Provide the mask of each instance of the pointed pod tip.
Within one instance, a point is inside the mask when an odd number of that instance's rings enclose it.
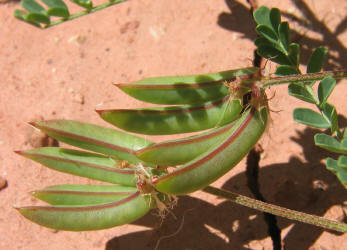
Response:
[[[23,207],[15,205],[11,206],[18,212],[25,217],[26,217],[26,212],[31,208],[29,207]]]
[[[16,150],[14,151],[13,152],[20,155],[24,155],[23,154],[24,151],[18,150]]]
[[[12,205],[12,207],[18,211],[19,211],[23,208],[17,205]]]
[[[95,113],[96,112],[101,116],[107,111],[103,110],[99,110],[95,109]]]
[[[31,122],[27,122],[28,125],[34,127],[34,128],[38,128],[38,123],[34,121],[29,121]]]
[[[29,194],[33,196],[37,195],[38,191],[36,190],[28,192]]]
[[[38,131],[40,131],[41,127],[38,123],[39,122],[27,122],[27,125]]]
[[[99,109],[95,109],[95,112],[99,114],[97,115],[102,115],[105,111],[106,110]]]

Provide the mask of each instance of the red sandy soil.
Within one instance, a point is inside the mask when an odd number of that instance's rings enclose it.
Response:
[[[247,1],[167,0],[155,1],[133,0],[46,30],[41,30],[16,20],[12,12],[21,5],[15,1],[0,4],[0,74],[1,78],[0,107],[0,176],[7,181],[7,187],[0,189],[0,249],[44,250],[49,249],[153,249],[160,238],[159,249],[272,249],[272,245],[261,213],[200,192],[180,198],[178,205],[173,211],[177,219],[169,215],[161,225],[160,218],[151,214],[130,225],[94,232],[66,232],[47,229],[31,223],[19,215],[13,206],[33,204],[40,204],[27,193],[49,185],[68,183],[95,183],[85,179],[55,172],[17,155],[12,151],[35,147],[47,144],[42,136],[29,127],[25,122],[43,119],[73,119],[108,126],[93,110],[101,103],[103,108],[141,107],[145,105],[127,96],[112,85],[111,82],[128,82],[151,76],[204,73],[252,66],[255,32]],[[341,221],[345,220],[346,206],[346,191],[333,174],[326,170],[322,160],[329,155],[313,145],[313,136],[318,130],[307,128],[294,122],[291,115],[294,108],[308,105],[287,95],[286,85],[269,90],[271,109],[279,112],[272,112],[272,121],[269,131],[261,140],[265,153],[261,161],[260,178],[261,190],[268,202]],[[347,32],[346,25],[347,1],[340,0],[272,1],[258,1],[270,7],[278,7],[287,12],[286,18],[295,30],[292,37],[300,43],[303,51],[302,61],[306,63],[313,48],[323,45],[330,49],[330,56],[324,70],[347,68]],[[341,234],[325,231],[316,227],[279,218],[278,222],[286,249],[346,249],[347,237]],[[244,160],[214,184],[251,197],[246,185],[245,165]],[[347,80],[339,83],[330,99],[340,114],[341,126],[347,127]],[[172,237],[161,238],[175,233],[182,224],[181,229]],[[150,138],[157,141],[166,137]],[[72,13],[80,10],[74,6]],[[295,21],[295,17],[300,18],[303,22]]]

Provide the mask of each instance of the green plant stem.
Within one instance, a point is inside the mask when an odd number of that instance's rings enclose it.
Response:
[[[347,232],[347,224],[330,220],[325,218],[304,213],[288,209],[278,206],[259,201],[248,197],[244,196],[228,191],[209,186],[201,190],[207,193],[215,195],[229,200],[240,205],[255,209],[264,212],[294,220],[313,225],[330,230],[333,230],[344,233]]]
[[[332,78],[338,79],[347,78],[347,70],[342,70],[338,71],[327,71],[315,73],[292,75],[277,77],[272,78],[268,79],[264,78],[259,81],[258,80],[259,87],[266,88],[276,85],[277,85],[300,82],[305,81],[313,81],[322,80],[324,77],[329,76],[334,77]]]
[[[72,20],[88,14],[93,13],[111,6],[127,1],[128,0],[115,0],[105,3],[101,4],[90,9],[80,12],[74,14],[69,16],[68,18],[64,19],[57,20],[43,27],[44,29],[47,28],[57,25],[64,22],[70,21]]]

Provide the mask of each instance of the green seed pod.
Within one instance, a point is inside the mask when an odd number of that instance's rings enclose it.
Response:
[[[103,204],[118,201],[123,199],[137,192],[137,188],[133,187],[129,187],[116,185],[108,185],[110,186],[102,185],[56,185],[37,190],[30,193],[35,197],[52,205],[86,205]]]
[[[239,100],[230,100],[229,95],[223,99],[217,101],[211,102],[196,106],[183,106],[159,108],[126,109],[116,110],[101,110],[97,111],[104,120],[124,130],[141,134],[158,135],[184,133],[198,131],[225,125],[239,118],[242,107]]]
[[[238,69],[201,75],[174,76],[156,77],[143,79],[132,83],[127,83],[115,84],[116,86],[129,95],[139,100],[151,103],[172,105],[183,104],[195,104],[207,102],[223,98],[229,94],[228,89],[224,84],[227,81],[235,80],[237,76],[245,78],[249,75],[250,79],[258,68],[243,68]]]
[[[74,231],[84,231],[104,229],[125,224],[130,223],[143,216],[154,206],[154,200],[148,195],[143,195],[137,192],[123,199],[109,203],[92,205],[83,205],[43,206],[32,206],[17,208],[18,211],[25,217],[33,222],[43,226],[59,230]]]
[[[146,139],[119,131],[112,129],[91,124],[68,120],[49,120],[51,121],[33,122],[29,124],[39,129],[48,135],[60,141],[77,147],[111,156],[117,157],[118,159],[125,160],[131,163],[136,163],[141,161],[134,156],[134,151],[153,144],[154,143]]]
[[[152,163],[161,166],[174,166],[181,165],[195,158],[203,153],[227,136],[229,131],[233,124],[229,124],[220,128],[216,128],[204,133],[198,135],[175,140],[166,141],[152,145],[137,151],[136,152],[137,157],[142,160],[146,162]]]
[[[120,184],[128,186],[136,186],[135,169],[121,169],[117,166],[117,162],[111,158],[101,155],[87,152],[74,150],[55,147],[44,147],[26,151],[17,151],[16,153],[40,163],[51,169],[58,171],[92,179],[116,184]]]
[[[244,157],[260,138],[264,131],[266,126],[267,116],[267,109],[263,108],[259,113],[254,107],[245,112],[242,116],[230,129],[230,133],[223,141],[193,160],[176,169],[170,173],[153,181],[153,184],[158,191],[168,194],[174,194],[178,195],[190,193],[202,189],[222,176],[232,168]]]

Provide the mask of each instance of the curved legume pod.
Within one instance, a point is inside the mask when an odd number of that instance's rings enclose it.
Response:
[[[87,205],[42,206],[32,206],[17,208],[22,215],[33,222],[43,226],[59,230],[74,231],[83,231],[104,229],[125,224],[130,223],[143,216],[150,210],[153,205],[154,201],[149,195],[141,195],[139,191],[121,200],[105,204]]]
[[[161,166],[174,166],[181,165],[191,160],[192,160],[206,151],[214,145],[219,142],[227,136],[229,131],[233,124],[231,123],[219,128],[215,128],[207,132],[197,135],[175,140],[171,140],[158,143],[136,151],[136,154],[138,158],[146,162],[152,163]]]
[[[16,153],[40,163],[50,168],[58,171],[88,178],[116,184],[120,184],[128,186],[136,186],[135,170],[131,169],[121,169],[116,167],[117,162],[111,158],[97,154],[81,151],[74,150],[55,147],[44,147],[26,151],[17,151]]]
[[[101,204],[113,202],[121,200],[137,192],[137,188],[115,185],[56,185],[37,190],[30,193],[35,197],[52,205],[86,205]]]
[[[202,105],[194,106],[185,106],[158,108],[127,109],[113,110],[99,110],[97,111],[102,118],[115,126],[124,130],[141,134],[157,135],[185,133],[208,129],[218,126],[222,126],[238,118],[242,109],[240,101],[236,100],[230,100],[230,96],[228,96],[220,100],[213,102],[206,103]]]
[[[119,131],[112,129],[87,123],[68,120],[48,120],[50,121],[35,122],[29,123],[33,126],[39,129],[48,135],[58,140],[71,145],[88,150],[116,157],[119,159],[134,163],[140,162],[134,154],[134,151],[153,144],[154,143],[146,139]]]
[[[180,167],[168,174],[153,181],[153,184],[158,191],[168,194],[177,194],[177,195],[190,193],[202,189],[222,176],[232,168],[244,157],[260,138],[266,126],[266,121],[267,113],[266,109],[262,109],[262,117],[260,117],[260,113],[253,108],[243,114],[241,118],[234,124],[230,130],[230,134],[226,138],[226,139],[200,156]]]
[[[241,77],[252,77],[257,68],[244,68],[226,71],[200,75],[175,76],[157,77],[147,78],[131,83],[126,83],[114,84],[116,86],[129,95],[135,98],[149,103],[174,105],[181,104],[193,104],[202,103],[215,100],[220,99],[228,95],[228,88],[223,84],[228,80],[235,80],[236,76]]]

